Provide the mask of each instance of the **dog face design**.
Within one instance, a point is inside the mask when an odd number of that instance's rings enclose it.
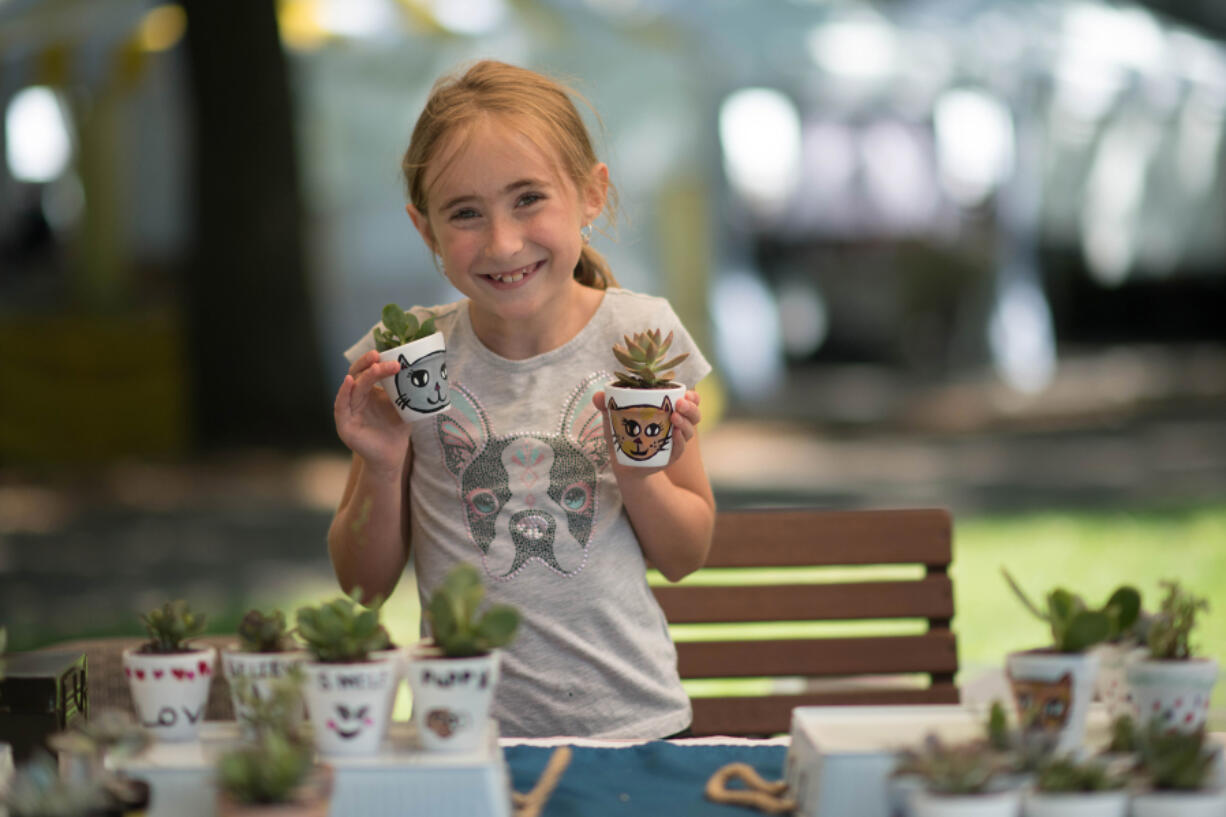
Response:
[[[397,393],[395,401],[399,408],[407,408],[422,414],[434,413],[448,406],[449,402],[448,380],[445,351],[439,349],[410,362],[402,354],[397,357],[401,368],[394,380]]]
[[[455,477],[471,539],[481,554],[487,574],[496,579],[509,579],[535,559],[561,575],[574,575],[586,562],[588,545],[598,505],[598,474],[609,460],[601,415],[591,403],[592,394],[600,388],[600,374],[585,379],[565,403],[557,434],[530,432],[495,435],[486,415],[471,393],[459,385],[452,386],[452,412],[436,421],[448,469]]]
[[[453,711],[446,708],[437,708],[429,711],[426,716],[426,727],[443,739],[450,737],[467,724],[469,718],[465,713]]]

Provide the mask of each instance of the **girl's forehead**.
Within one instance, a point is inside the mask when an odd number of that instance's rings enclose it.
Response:
[[[534,138],[525,131],[523,124],[511,118],[485,114],[466,125],[457,128],[445,138],[427,167],[426,188],[431,199],[441,192],[457,186],[466,187],[486,180],[492,182],[495,175],[543,178],[547,181],[558,182],[566,179],[560,158],[546,140]]]

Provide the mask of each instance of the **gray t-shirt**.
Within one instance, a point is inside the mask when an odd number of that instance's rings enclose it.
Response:
[[[564,346],[525,360],[507,360],[490,351],[475,337],[466,300],[430,309],[445,337],[452,407],[448,412],[413,424],[414,465],[410,485],[412,554],[423,607],[448,570],[462,559],[482,569],[490,601],[518,606],[522,617],[518,637],[505,651],[493,712],[504,736],[662,737],[687,728],[692,717],[689,702],[676,673],[676,652],[661,611],[645,580],[645,562],[610,466],[602,416],[592,404],[592,395],[611,380],[615,361],[610,350],[624,335],[652,327],[676,333],[671,353],[691,352],[677,370],[677,379],[691,388],[712,369],[666,300],[621,289],[609,289],[590,322]],[[345,353],[351,361],[373,347],[370,333]]]

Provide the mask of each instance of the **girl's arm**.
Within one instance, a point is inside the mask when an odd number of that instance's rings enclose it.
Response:
[[[678,581],[704,565],[711,545],[715,516],[715,501],[701,456],[696,430],[700,417],[697,394],[691,390],[678,404],[673,414],[674,450],[673,459],[666,468],[652,470],[618,465],[614,455],[613,466],[626,510],[646,559],[670,581]],[[599,409],[604,410],[603,393],[596,398]]]
[[[349,593],[355,587],[361,587],[364,602],[376,596],[386,599],[395,588],[409,558],[409,506],[405,500],[412,463],[411,446],[406,454],[401,472],[380,474],[359,455],[354,455],[344,493],[328,532],[328,548],[334,571],[344,592]]]

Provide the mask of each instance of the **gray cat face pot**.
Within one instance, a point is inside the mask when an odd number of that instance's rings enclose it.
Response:
[[[380,353],[380,361],[399,361],[401,369],[393,376],[385,378],[379,382],[404,421],[410,423],[431,417],[450,408],[445,342],[440,331],[431,335]]]

